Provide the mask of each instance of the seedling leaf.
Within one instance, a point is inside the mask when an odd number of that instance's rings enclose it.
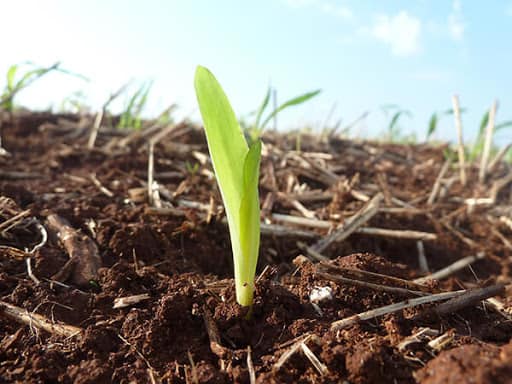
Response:
[[[273,111],[264,121],[261,126],[263,129],[273,117],[283,110],[291,106],[301,104],[309,100],[319,94],[322,91],[319,89],[311,92],[308,92],[304,94],[291,99],[282,104]]]
[[[220,85],[210,71],[204,67],[198,66],[195,76],[195,89],[205,129],[211,159],[225,208],[229,229],[234,260],[237,301],[244,306],[252,305],[255,272],[259,249],[260,226],[259,213],[258,185],[261,144],[259,140],[254,142],[249,149],[239,124],[228,100]]]

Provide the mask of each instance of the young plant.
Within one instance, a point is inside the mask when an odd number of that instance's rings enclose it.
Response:
[[[28,87],[35,81],[47,74],[51,72],[59,72],[81,78],[88,81],[84,76],[62,69],[59,62],[58,62],[48,67],[35,67],[32,63],[16,64],[9,67],[6,76],[6,84],[4,89],[0,95],[0,109],[1,109],[11,112],[14,110],[14,98],[20,91]],[[19,73],[26,66],[34,67],[34,68],[26,70],[27,71]]]
[[[128,128],[137,130],[142,127],[142,120],[141,115],[146,105],[150,89],[151,89],[152,84],[150,81],[149,83],[143,84],[137,90],[129,99],[126,105],[124,110],[121,114],[119,123],[118,124],[118,128]]]
[[[259,253],[260,233],[260,209],[258,193],[259,170],[261,151],[261,140],[256,140],[249,147],[228,99],[213,74],[206,68],[198,66],[195,75],[195,90],[206,134],[210,155],[227,216],[233,256],[236,293],[237,302],[243,306],[250,306],[253,300],[255,272]]]
[[[282,111],[290,107],[304,103],[309,100],[318,95],[321,91],[320,89],[297,96],[283,103],[270,112],[262,122],[263,115],[270,101],[272,90],[273,89],[269,86],[262,102],[256,112],[256,117],[253,125],[249,128],[248,133],[251,141],[257,140],[261,135],[268,123]]]

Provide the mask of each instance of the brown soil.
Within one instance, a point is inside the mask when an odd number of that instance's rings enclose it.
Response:
[[[512,216],[511,170],[507,164],[499,163],[484,183],[479,183],[477,164],[468,168],[468,184],[462,187],[455,165],[444,176],[434,203],[427,202],[448,150],[445,146],[379,144],[313,136],[301,139],[301,152],[295,152],[296,136],[266,135],[260,184],[263,220],[270,226],[263,228],[255,303],[250,314],[235,303],[230,246],[219,194],[206,158],[207,150],[201,129],[181,123],[155,147],[155,178],[160,186],[160,209],[149,204],[146,192],[149,134],[136,136],[132,131],[101,130],[93,150],[86,147],[92,116],[21,113],[2,118],[3,144],[10,155],[0,157],[0,383],[250,383],[252,375],[260,383],[512,383],[512,316],[508,286],[511,282],[512,228],[506,223]],[[364,201],[381,192],[384,196],[379,210],[363,227],[428,232],[438,237],[422,242],[430,271],[437,271],[462,258],[482,252],[485,257],[442,279],[420,286],[407,282],[426,274],[420,270],[417,239],[380,236],[359,231],[326,247],[321,253],[331,260],[319,264],[300,242],[312,246],[367,205]],[[441,313],[439,303],[425,304],[356,323],[346,328],[332,330],[333,321],[414,297],[402,291],[382,291],[380,286],[423,290],[424,294],[490,286],[499,282],[506,286],[491,302],[476,301]],[[331,298],[312,304],[309,294],[318,287],[330,287]],[[271,215],[275,213],[298,217],[313,214],[314,222],[298,225]],[[118,308],[116,299],[145,294],[141,301]],[[493,197],[494,202],[469,208],[464,199]],[[43,316],[51,327],[45,329],[30,314]],[[356,280],[356,284],[327,277],[326,273]],[[13,316],[9,304],[22,310]],[[358,271],[381,274],[359,276]],[[26,260],[31,264],[32,276],[28,273]],[[41,241],[46,229],[48,241]],[[377,284],[362,286],[358,282]]]

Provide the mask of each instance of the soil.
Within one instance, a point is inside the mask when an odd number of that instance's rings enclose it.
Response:
[[[512,257],[512,182],[510,165],[498,162],[484,182],[478,182],[479,162],[468,164],[466,186],[461,185],[456,157],[439,183],[439,191],[428,201],[446,158],[453,155],[447,145],[408,145],[346,140],[336,136],[302,135],[299,152],[297,134],[265,134],[260,183],[263,227],[254,306],[249,310],[235,303],[230,241],[202,130],[188,123],[177,124],[154,148],[154,178],[160,187],[149,204],[147,189],[148,152],[152,121],[140,132],[101,128],[93,150],[86,147],[94,116],[22,112],[2,118],[3,146],[10,154],[0,157],[0,383],[390,383],[512,383],[512,317],[510,292]],[[503,283],[501,294],[441,312],[438,302],[411,307],[334,330],[332,323],[347,317],[411,298],[405,291],[382,290],[382,286],[423,290],[423,294],[487,287]],[[319,253],[327,258],[321,263],[306,249],[346,224],[380,192],[383,197],[378,211],[361,227],[417,231],[435,235],[435,239],[396,238],[357,230],[341,241],[334,241]],[[410,281],[426,275],[418,249],[422,247],[431,273],[470,255],[483,255],[479,260],[438,280],[415,285]],[[312,302],[311,293],[321,288],[328,293],[323,300]],[[120,299],[136,295],[139,301],[118,304]],[[328,273],[353,279],[342,281],[326,277]],[[492,197],[474,205],[467,199]],[[310,217],[295,225],[288,219]],[[21,310],[13,316],[9,304]]]

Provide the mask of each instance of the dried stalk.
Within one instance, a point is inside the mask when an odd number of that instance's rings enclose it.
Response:
[[[420,240],[415,244],[417,244],[418,256],[418,261],[419,267],[421,272],[426,273],[430,272],[429,271],[428,262],[425,253],[424,246],[423,242]]]
[[[364,234],[368,235],[388,237],[393,238],[410,239],[414,240],[431,241],[437,240],[437,235],[433,233],[409,230],[395,230],[380,228],[367,227],[363,227],[356,230],[355,232],[359,234]]]
[[[114,302],[113,309],[116,309],[123,308],[135,305],[143,301],[150,299],[150,295],[146,293],[144,294],[134,295],[130,296],[122,297],[114,299]]]
[[[489,112],[489,117],[487,126],[483,151],[480,165],[479,174],[479,180],[482,184],[484,182],[487,174],[487,167],[491,149],[495,125],[495,117],[497,109],[497,100],[494,101]]]
[[[445,278],[464,268],[478,260],[485,258],[485,253],[480,252],[474,255],[463,258],[440,270],[428,276],[422,277],[414,280],[415,283],[422,284],[427,282],[430,280],[440,280]]]
[[[342,241],[372,218],[378,211],[383,197],[382,193],[377,193],[359,212],[345,221],[344,225],[323,239],[322,239],[312,246],[312,249],[318,252],[322,252],[334,242]]]
[[[315,272],[316,276],[329,280],[339,282],[341,283],[354,285],[378,291],[408,296],[423,296],[428,295],[428,293],[420,291],[411,290],[403,288],[371,283],[365,281],[352,279],[340,276],[322,272]]]
[[[433,188],[427,202],[428,205],[432,205],[434,202],[439,192],[441,186],[441,182],[443,178],[448,170],[450,166],[451,162],[448,158],[443,165],[437,177],[433,186]]]
[[[434,308],[434,312],[438,314],[438,315],[442,315],[455,312],[461,309],[475,304],[481,301],[489,298],[495,296],[505,293],[505,284],[496,284],[494,285],[477,289],[472,289],[461,295],[437,306]]]
[[[452,95],[452,101],[455,123],[457,131],[458,143],[458,154],[460,177],[460,181],[463,186],[466,185],[465,160],[465,153],[463,137],[462,124],[461,120],[459,104],[459,100],[457,95]]]
[[[466,290],[460,290],[458,291],[440,293],[407,300],[397,303],[392,304],[375,309],[367,311],[336,321],[331,324],[331,330],[335,331],[349,327],[357,323],[385,315],[391,313],[397,312],[404,309],[429,303],[446,300],[465,294]]]
[[[30,313],[24,309],[2,301],[0,301],[0,313],[18,322],[19,323],[40,329],[50,333],[66,337],[78,336],[82,332],[81,328],[65,324],[54,323],[49,319],[41,315],[34,313]]]

